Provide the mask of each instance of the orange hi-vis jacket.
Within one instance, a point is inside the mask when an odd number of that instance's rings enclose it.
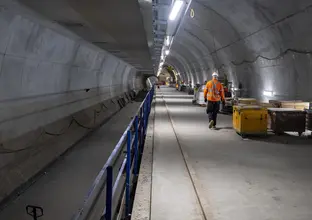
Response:
[[[204,97],[208,99],[210,101],[216,101],[225,100],[224,90],[222,85],[218,80],[214,79],[212,80],[207,82],[204,92]]]

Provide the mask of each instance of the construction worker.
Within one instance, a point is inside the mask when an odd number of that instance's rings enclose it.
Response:
[[[219,110],[220,106],[220,101],[222,101],[224,107],[225,101],[224,90],[222,85],[218,80],[218,73],[214,72],[212,75],[212,80],[207,82],[204,92],[204,97],[207,104],[207,113],[209,116],[209,128],[212,129],[216,129],[217,119],[217,114]]]

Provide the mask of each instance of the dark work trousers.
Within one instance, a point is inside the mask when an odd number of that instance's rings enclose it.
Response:
[[[218,101],[208,101],[207,106],[207,112],[209,119],[209,123],[212,119],[214,122],[213,126],[216,126],[217,122],[217,115],[219,111],[220,106],[220,102]]]

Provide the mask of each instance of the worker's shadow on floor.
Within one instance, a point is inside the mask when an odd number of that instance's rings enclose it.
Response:
[[[304,134],[301,136],[296,135],[292,134],[284,133],[280,135],[277,135],[273,133],[269,132],[266,136],[260,136],[248,137],[248,139],[256,141],[260,141],[263,142],[280,144],[287,145],[300,145],[308,147],[309,145],[312,146],[312,138],[311,134]]]
[[[228,130],[233,130],[233,127],[231,126],[223,126],[225,127],[221,126],[219,127],[218,127],[214,130],[220,131],[225,130],[223,131]]]

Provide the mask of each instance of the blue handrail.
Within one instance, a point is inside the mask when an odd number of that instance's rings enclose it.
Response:
[[[154,94],[154,88],[152,87],[141,104],[138,110],[133,118],[130,122],[105,164],[100,171],[95,179],[86,196],[82,206],[73,218],[75,220],[86,220],[95,205],[100,194],[106,184],[106,197],[105,199],[106,203],[102,213],[102,219],[111,220],[115,216],[113,205],[113,201],[117,200],[120,201],[125,200],[125,206],[120,205],[120,210],[125,210],[124,217],[131,216],[131,204],[130,197],[132,173],[134,176],[138,176],[139,165],[139,161],[145,139],[148,123],[148,119]],[[124,149],[127,143],[126,154],[122,160],[123,161],[114,183],[113,170],[113,166],[122,153],[122,149]],[[122,180],[122,175],[126,168],[126,180],[123,184],[123,191],[126,193],[121,193],[121,198],[116,198],[116,191]]]

